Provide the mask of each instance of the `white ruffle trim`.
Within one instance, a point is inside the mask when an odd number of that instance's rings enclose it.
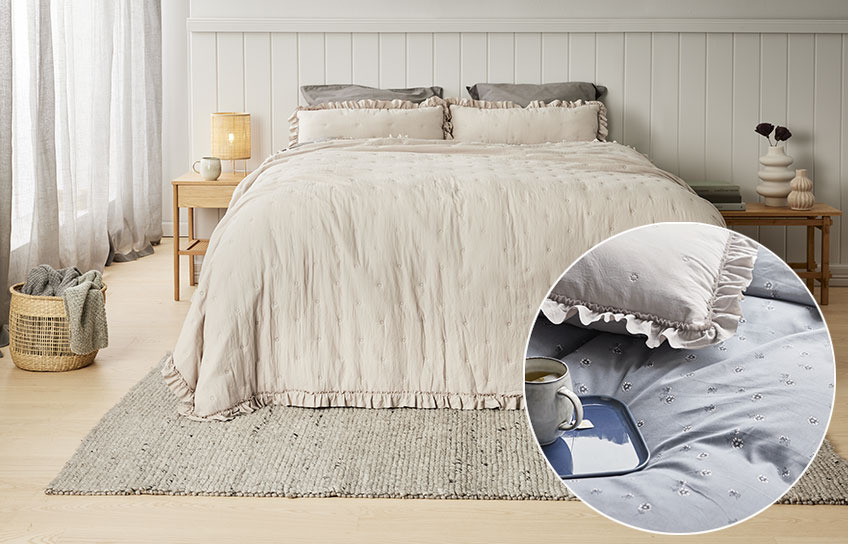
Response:
[[[407,391],[393,392],[341,391],[314,392],[302,390],[258,393],[224,410],[211,414],[197,414],[194,409],[195,391],[185,381],[174,363],[173,357],[170,353],[165,361],[161,371],[166,383],[178,398],[179,403],[178,412],[192,420],[205,421],[228,421],[239,415],[253,412],[265,406],[276,405],[313,408],[348,407],[379,409],[387,408],[452,409],[468,410],[483,409],[515,410],[524,408],[524,395],[459,393]]]
[[[636,315],[617,308],[599,306],[552,293],[542,304],[541,311],[553,324],[559,324],[576,315],[582,325],[587,326],[599,322],[610,323],[617,322],[623,324],[629,334],[646,336],[646,346],[655,348],[666,342],[673,348],[694,349],[701,348],[721,342],[733,336],[742,317],[741,308],[742,293],[751,282],[758,249],[757,243],[747,238],[732,233],[728,241],[710,305],[710,314],[705,325],[696,326],[690,323],[676,322],[645,314]]]

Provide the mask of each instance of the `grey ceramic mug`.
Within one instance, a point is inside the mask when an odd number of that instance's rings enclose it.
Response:
[[[536,374],[548,374],[550,377],[541,381],[525,381],[525,396],[528,412],[535,435],[540,445],[549,445],[560,437],[564,431],[570,430],[581,424],[583,417],[583,406],[573,389],[572,380],[566,364],[556,359],[544,357],[532,357],[525,360],[525,376]]]

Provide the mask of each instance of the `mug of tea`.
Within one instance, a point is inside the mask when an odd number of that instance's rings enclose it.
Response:
[[[205,180],[211,181],[219,178],[222,168],[220,159],[215,157],[203,157],[202,159],[194,162],[192,166],[192,170],[200,175]],[[198,170],[198,164],[200,165]]]
[[[558,439],[564,432],[575,428],[580,425],[583,419],[583,409],[581,401],[573,391],[572,380],[566,364],[556,359],[544,357],[532,357],[525,360],[525,396],[528,412],[535,435],[540,445],[549,445]]]

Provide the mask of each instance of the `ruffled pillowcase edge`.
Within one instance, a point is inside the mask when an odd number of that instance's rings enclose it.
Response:
[[[741,307],[742,293],[752,281],[754,266],[757,258],[758,244],[752,240],[732,233],[728,240],[710,305],[711,317],[706,327],[696,328],[681,322],[675,322],[644,314],[636,315],[627,311],[614,308],[602,308],[588,302],[571,299],[562,295],[550,293],[543,303],[541,309],[546,318],[554,324],[560,324],[575,315],[584,327],[592,328],[593,324],[622,323],[628,334],[646,337],[646,346],[656,348],[666,341],[671,348],[698,349],[722,342],[733,336],[742,317]]]

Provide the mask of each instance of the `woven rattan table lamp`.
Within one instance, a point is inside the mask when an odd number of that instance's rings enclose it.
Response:
[[[216,112],[211,115],[211,151],[212,155],[222,160],[228,160],[232,161],[234,173],[236,160],[245,160],[245,166],[244,171],[247,171],[247,161],[251,156],[251,144],[250,113]]]

